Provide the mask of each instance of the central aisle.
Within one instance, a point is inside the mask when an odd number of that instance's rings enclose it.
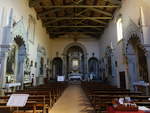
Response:
[[[70,85],[64,92],[62,95],[55,104],[50,111],[50,113],[95,113],[92,111],[94,111],[92,107],[91,106],[91,105],[82,89],[80,85]]]

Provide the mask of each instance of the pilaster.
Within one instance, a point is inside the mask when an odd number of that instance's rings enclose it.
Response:
[[[8,56],[7,52],[8,52],[10,46],[8,45],[1,44],[0,47],[0,68],[1,66],[0,71],[0,87],[4,87],[5,86],[6,78],[5,80],[6,70],[7,56]]]
[[[147,61],[148,73],[149,83],[150,85],[150,50],[148,51],[147,51],[146,55]]]

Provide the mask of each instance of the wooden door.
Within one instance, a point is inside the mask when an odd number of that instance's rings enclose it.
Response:
[[[120,78],[120,88],[124,88],[125,90],[126,86],[126,81],[125,76],[125,72],[119,72]]]

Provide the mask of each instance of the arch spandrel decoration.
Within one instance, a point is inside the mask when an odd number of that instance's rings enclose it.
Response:
[[[26,51],[28,51],[28,47],[27,44],[28,46],[27,41],[27,30],[26,30],[23,22],[23,18],[21,18],[18,22],[14,24],[13,28],[11,30],[11,34],[12,32],[10,43],[14,43],[13,42],[16,37],[20,37],[24,42],[24,43],[26,46]]]
[[[128,46],[131,40],[137,41],[136,42],[137,46],[141,48],[144,52],[146,55],[147,51],[146,48],[145,48],[143,43],[141,41],[139,36],[135,34],[131,34],[133,35],[130,35],[130,37],[127,41],[126,46],[126,55],[128,55]]]
[[[13,39],[10,45],[9,44],[9,48],[7,52],[8,54],[12,49],[12,48],[14,45],[15,42],[19,47],[24,46],[24,49],[22,53],[25,55],[27,54],[27,44],[23,37],[19,35],[16,35]]]

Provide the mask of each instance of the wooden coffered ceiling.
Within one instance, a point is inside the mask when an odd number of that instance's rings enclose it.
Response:
[[[45,26],[47,31],[50,35],[50,37],[58,37],[65,34],[77,32],[75,33],[83,33],[87,35],[89,35],[93,37],[100,37],[100,36],[104,30],[107,25],[109,21],[113,19],[113,14],[116,9],[120,7],[121,1],[122,0],[29,0],[29,6],[34,8],[37,13],[37,17],[42,20],[43,25]]]

